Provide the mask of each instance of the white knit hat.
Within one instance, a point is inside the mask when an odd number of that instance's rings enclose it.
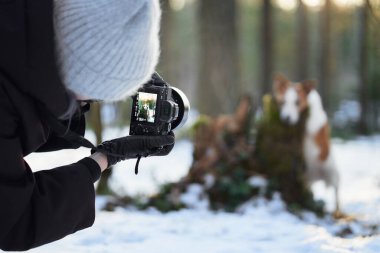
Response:
[[[58,63],[63,81],[67,88],[79,95],[91,99],[98,99],[108,101],[114,101],[121,100],[130,95],[142,84],[149,80],[157,64],[159,56],[159,41],[158,37],[161,13],[158,0],[54,0],[54,17]]]

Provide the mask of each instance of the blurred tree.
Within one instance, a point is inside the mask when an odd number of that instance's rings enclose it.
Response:
[[[198,21],[197,19],[199,2],[176,0],[160,0],[162,10],[160,39],[161,49],[161,54],[159,63],[157,69],[163,78],[172,85],[182,90],[188,97],[192,105],[194,105],[194,97],[196,97],[196,88],[198,80],[198,44],[199,40],[198,31]]]
[[[90,106],[92,107],[90,113],[90,125],[91,125],[96,137],[96,144],[98,145],[102,142],[102,138],[103,126],[101,115],[101,104],[99,103],[94,103]],[[96,190],[97,194],[103,194],[101,195],[107,194],[110,192],[108,183],[108,179],[109,179],[112,173],[112,170],[107,170],[102,173],[102,177],[100,178],[99,183]]]
[[[331,59],[332,55],[331,42],[331,26],[332,4],[332,0],[326,0],[324,5],[320,13],[319,22],[320,33],[320,37],[319,46],[320,44],[319,53],[319,91],[320,91],[324,106],[328,113],[330,110],[330,105],[329,101],[332,70],[332,64]]]
[[[273,53],[274,49],[273,44],[273,18],[272,16],[273,8],[270,0],[263,0],[262,5],[262,21],[261,26],[262,24],[261,33],[261,49],[262,47],[261,54],[262,52],[261,59],[262,68],[261,75],[261,95],[265,94],[270,92],[271,83],[273,71]]]
[[[159,70],[161,75],[166,79],[171,80],[172,82],[176,81],[172,79],[174,79],[173,58],[173,47],[174,47],[172,38],[173,28],[173,16],[174,14],[170,6],[170,0],[160,0],[162,12],[160,35],[160,40],[161,50]]]
[[[308,25],[309,27],[308,16],[308,12],[307,7],[302,0],[298,0],[298,4],[296,24],[297,29],[296,40],[296,50],[295,54],[297,58],[296,73],[296,80],[303,80],[309,77],[309,32]]]
[[[368,104],[369,100],[368,92],[369,88],[368,80],[369,82],[368,73],[368,33],[369,35],[368,22],[369,10],[370,6],[369,4],[369,0],[365,0],[363,5],[359,8],[360,16],[360,25],[358,39],[359,37],[359,64],[358,68],[359,72],[358,74],[359,78],[359,89],[358,91],[361,110],[360,118],[358,128],[359,133],[364,134],[368,134],[369,128],[368,126],[369,106]]]
[[[92,123],[90,123],[94,131],[96,138],[96,144],[99,145],[102,141],[102,133],[103,127],[101,115],[101,104],[99,103],[94,103],[91,105],[90,122]]]
[[[200,28],[200,71],[198,92],[198,107],[200,112],[213,116],[217,115],[221,112],[227,113],[232,112],[238,101],[241,91],[239,76],[239,65],[240,63],[238,53],[238,32],[236,19],[237,13],[237,4],[235,0],[224,0],[222,5],[218,0],[201,0],[198,16]]]
[[[257,101],[256,97],[260,96],[261,84],[259,83],[261,76],[261,62],[258,60],[261,56],[261,51],[260,44],[261,34],[256,31],[260,31],[261,18],[260,16],[261,12],[261,8],[257,8],[257,5],[252,3],[251,1],[240,1],[239,12],[239,31],[240,31],[239,35],[241,68],[241,79],[244,91],[249,91],[249,93],[255,98],[254,101]]]
[[[369,1],[369,6],[368,34],[367,36],[369,44],[368,61],[368,66],[369,72],[368,77],[369,91],[370,109],[371,113],[370,117],[370,121],[368,124],[370,127],[370,131],[380,131],[380,63],[380,31],[378,28],[380,24],[380,3],[378,0],[376,6],[376,1]]]

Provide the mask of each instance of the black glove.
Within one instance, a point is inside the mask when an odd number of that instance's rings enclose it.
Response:
[[[175,137],[172,131],[169,135],[151,136],[136,136],[138,135],[128,136],[104,142],[91,150],[91,153],[100,152],[107,156],[108,163],[108,167],[114,165],[119,162],[123,160],[128,159],[138,158],[150,156],[163,156],[169,154],[172,149],[173,149],[175,141]]]

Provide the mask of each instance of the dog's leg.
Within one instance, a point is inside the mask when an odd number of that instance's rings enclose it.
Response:
[[[336,213],[340,213],[340,208],[339,197],[338,186],[336,186],[334,187],[335,193],[335,211]]]
[[[334,218],[339,219],[345,218],[345,215],[341,212],[340,208],[339,193],[339,189],[337,185],[335,187],[334,185],[335,197],[335,210],[333,214]]]

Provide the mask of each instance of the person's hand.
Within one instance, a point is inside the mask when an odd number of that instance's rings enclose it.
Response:
[[[119,162],[126,159],[138,158],[139,156],[143,157],[152,156],[164,156],[170,153],[174,146],[175,141],[175,137],[173,133],[168,134],[170,135],[150,136],[128,136],[120,138],[106,141],[91,150],[92,154],[100,153],[104,154],[107,158],[107,167],[114,165]]]

